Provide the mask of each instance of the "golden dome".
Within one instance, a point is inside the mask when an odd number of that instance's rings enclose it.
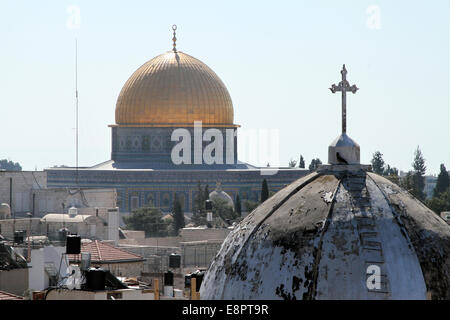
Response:
[[[169,126],[176,125],[193,126],[194,121],[202,121],[203,125],[226,126],[233,126],[233,108],[231,98],[225,86],[218,76],[205,64],[199,60],[187,54],[180,52],[169,51],[150,60],[135,71],[122,88],[116,104],[115,117],[116,125],[158,126]]]

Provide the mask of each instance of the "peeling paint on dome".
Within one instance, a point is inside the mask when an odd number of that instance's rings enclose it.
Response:
[[[277,193],[254,210],[229,234],[207,271],[200,290],[201,299],[281,299],[288,300],[311,299],[425,299],[430,297],[434,299],[450,299],[449,287],[450,227],[435,214],[408,193],[384,178],[362,170],[333,172],[329,170],[311,174],[298,180]],[[369,288],[367,282],[371,265],[381,271],[379,288]]]

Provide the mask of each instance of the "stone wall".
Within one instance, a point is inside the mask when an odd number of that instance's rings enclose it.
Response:
[[[229,233],[230,233],[231,229],[223,228],[184,228],[180,231],[180,235],[182,239],[181,242],[199,241],[206,240],[213,240],[211,239],[220,240],[224,240]]]
[[[117,196],[115,188],[91,188],[71,189],[63,187],[59,188],[47,188],[47,171],[0,171],[0,203],[6,203],[10,205],[12,215],[18,217],[25,217],[27,212],[33,213],[35,217],[41,217],[48,213],[66,213],[70,206],[75,206],[80,209],[88,209],[92,212],[95,207],[102,208],[115,208],[116,204]],[[64,211],[62,205],[64,203]]]
[[[144,239],[145,237],[145,231],[127,230],[122,230],[124,234],[127,238],[128,239]]]
[[[182,264],[183,268],[187,271],[194,271],[198,268],[206,269],[214,258],[221,246],[223,242],[222,240],[205,240],[203,241],[199,241],[185,242],[181,243],[182,260]]]
[[[109,270],[113,275],[123,277],[137,277],[141,275],[141,273],[144,269],[144,264],[142,260],[138,262],[113,263],[109,264],[97,264],[93,263],[92,265],[93,267],[97,266],[100,267],[105,270]]]
[[[23,241],[27,237],[27,233],[30,228],[30,219],[23,218],[19,219],[12,219],[0,220],[0,234],[8,240],[13,240],[14,236],[14,231],[25,231]],[[40,218],[31,218],[31,235],[44,235],[46,229],[45,224],[41,223]]]
[[[115,189],[89,189],[85,188],[79,189],[57,188],[50,188],[46,189],[35,190],[31,191],[35,194],[35,216],[43,216],[48,213],[67,213],[69,208],[73,206],[78,208],[78,214],[95,214],[98,207],[99,211],[99,215],[106,215],[106,208],[114,208],[116,205],[116,193]],[[64,203],[64,211],[62,205]]]
[[[28,268],[22,268],[20,269],[4,270],[0,270],[0,290],[22,296],[28,288]]]
[[[82,222],[47,222],[41,221],[41,218],[30,218],[32,219],[25,218],[0,220],[0,234],[8,240],[13,240],[14,236],[14,231],[24,231],[24,242],[28,234],[28,230],[30,229],[30,220],[31,222],[31,236],[46,236],[51,240],[57,240],[59,236],[58,231],[64,227],[68,229],[73,234],[79,234],[82,238],[103,239],[108,239],[108,227],[106,222],[102,217],[91,216]]]
[[[168,263],[170,254],[174,253],[181,254],[181,251],[179,247],[165,247],[157,246],[159,247],[151,246],[120,246],[120,248],[125,250],[131,253],[137,254],[141,256],[146,260],[143,265],[143,272],[163,272],[168,270]]]
[[[0,203],[8,203],[11,208],[11,213],[20,213],[31,212],[33,208],[32,203],[32,190],[39,190],[47,187],[47,173],[40,171],[0,171]],[[12,180],[12,203],[10,203],[10,198],[11,182]]]
[[[149,237],[149,238],[127,239],[123,239],[119,240],[119,244],[125,244],[145,246],[164,247],[179,247],[180,242],[182,242],[182,238],[180,237]]]
[[[122,289],[110,291],[109,290],[93,291],[79,290],[60,289],[56,290],[50,290],[47,295],[46,300],[111,300],[111,296],[118,300],[154,300],[154,293],[147,290],[127,289]]]
[[[163,247],[179,247],[182,242],[209,240],[224,240],[231,230],[226,228],[204,228],[201,227],[197,228],[182,228],[179,236],[171,237],[150,237],[148,238],[142,237],[143,232],[139,231],[134,231],[124,230],[125,235],[130,238],[118,240],[120,245],[133,245]]]
[[[122,213],[130,212],[135,208],[152,205],[160,209],[164,212],[171,212],[175,195],[181,200],[185,212],[191,212],[198,192],[198,182],[203,186],[208,185],[211,192],[217,181],[221,181],[223,190],[235,200],[238,193],[242,202],[246,200],[258,201],[261,191],[262,180],[267,179],[270,191],[276,192],[295,180],[308,174],[310,170],[302,169],[285,169],[273,170],[271,174],[265,174],[259,169],[250,169],[242,164],[244,168],[229,170],[196,170],[191,166],[185,169],[161,170],[136,170],[140,168],[122,168],[134,170],[116,170],[112,169],[98,170],[93,169],[85,170],[79,170],[78,178],[80,186],[96,188],[117,188],[117,205]],[[49,187],[76,187],[76,178],[74,170],[54,169],[47,170]]]

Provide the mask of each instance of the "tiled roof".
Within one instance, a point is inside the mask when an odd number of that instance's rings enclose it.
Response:
[[[23,300],[23,297],[18,296],[11,293],[6,292],[4,291],[0,291],[0,300]]]
[[[109,244],[97,240],[89,242],[83,242],[81,245],[81,252],[87,252],[91,253],[91,263],[111,263],[134,262],[143,261],[144,259],[140,256],[115,247]],[[68,257],[71,262],[79,262],[81,259],[81,254],[76,255],[71,253]]]

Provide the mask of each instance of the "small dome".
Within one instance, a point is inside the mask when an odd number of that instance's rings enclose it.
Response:
[[[11,218],[11,213],[10,206],[6,203],[1,203],[0,206],[0,220],[4,219],[8,219]]]
[[[335,166],[339,168],[336,172],[329,166],[325,171],[315,172],[298,180],[277,193],[254,210],[229,234],[209,268],[202,283],[199,296],[203,299],[409,299],[450,299],[450,227],[437,215],[403,189],[379,175],[361,170],[350,171],[352,166]],[[379,278],[370,278],[375,275]]]
[[[201,61],[185,53],[169,51],[150,60],[134,72],[122,88],[116,104],[116,125],[143,125],[162,126],[186,124],[192,126],[195,121],[202,121],[203,125],[233,125],[233,107],[231,98],[226,87],[214,71]]]
[[[224,200],[227,204],[233,208],[234,208],[234,203],[230,195],[223,191],[220,182],[217,182],[216,187],[216,189],[209,194],[209,199],[213,200],[215,199],[219,199]]]

